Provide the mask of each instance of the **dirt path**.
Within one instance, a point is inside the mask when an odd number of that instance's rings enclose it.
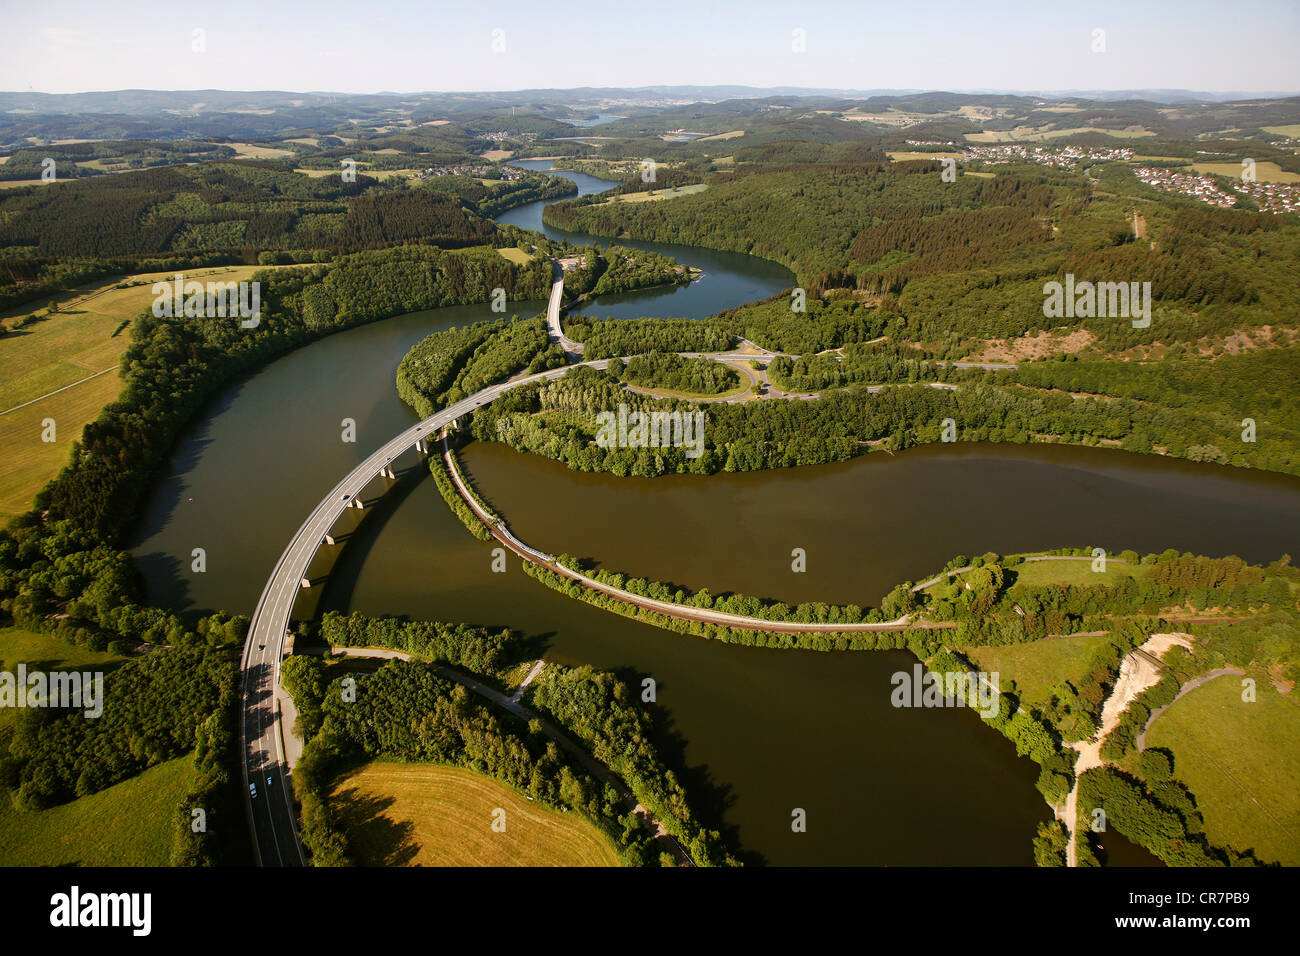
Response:
[[[533,666],[512,695],[510,699],[512,703],[518,703],[521,699],[527,688],[543,669],[546,661],[539,659]]]
[[[1069,744],[1080,753],[1075,766],[1075,780],[1062,811],[1058,816],[1069,830],[1069,841],[1067,845],[1067,866],[1077,867],[1077,803],[1080,777],[1089,770],[1104,764],[1100,751],[1108,735],[1118,724],[1121,716],[1130,703],[1142,692],[1159,682],[1162,670],[1151,661],[1159,658],[1174,645],[1190,649],[1192,636],[1184,633],[1153,634],[1138,648],[1128,654],[1121,663],[1119,677],[1110,695],[1103,705],[1100,728],[1091,740]]]

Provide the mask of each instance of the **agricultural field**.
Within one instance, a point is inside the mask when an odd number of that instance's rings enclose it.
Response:
[[[1260,182],[1275,183],[1300,183],[1300,173],[1283,170],[1277,163],[1270,161],[1257,161],[1256,166],[1256,180]],[[1221,163],[1196,163],[1192,167],[1197,173],[1227,176],[1235,179],[1240,177],[1242,173],[1241,162],[1223,162]]]
[[[1300,752],[1294,743],[1300,738],[1300,702],[1276,692],[1267,681],[1259,681],[1256,702],[1243,702],[1241,679],[1224,675],[1180,698],[1154,722],[1146,734],[1145,746],[1165,748],[1173,752],[1175,777],[1186,782],[1196,797],[1210,842],[1243,850],[1254,849],[1260,860],[1300,866]]]
[[[0,462],[0,523],[30,509],[33,496],[66,462],[71,444],[79,439],[85,425],[97,418],[102,407],[115,399],[123,386],[115,368],[129,341],[129,327],[124,326],[153,303],[152,282],[171,278],[172,273],[152,273],[99,283],[60,297],[59,312],[18,329],[12,327],[26,315],[44,313],[50,301],[37,301],[0,315],[6,333],[0,351],[0,444],[9,452]],[[237,281],[247,279],[262,267],[244,266],[197,270],[186,276],[207,281]],[[46,419],[54,420],[54,442],[43,441]]]
[[[136,776],[97,793],[41,811],[17,810],[6,796],[0,798],[0,866],[119,866],[150,867],[167,865],[172,841],[173,817],[181,800],[194,784],[195,771],[193,758],[188,754],[157,765]]]
[[[277,159],[295,156],[292,150],[261,145],[242,143],[230,143],[229,146],[235,150],[240,158],[265,159]]]
[[[375,762],[345,775],[335,784],[332,799],[359,859],[366,865],[453,866],[617,866],[621,863],[611,843],[586,819],[540,806],[506,785],[472,771],[440,765]],[[505,810],[505,831],[492,830],[493,812],[499,808]]]

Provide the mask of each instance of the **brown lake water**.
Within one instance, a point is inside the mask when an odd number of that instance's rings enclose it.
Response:
[[[773,864],[916,865],[1030,864],[1033,829],[1050,814],[1033,785],[1038,769],[966,709],[894,709],[889,676],[914,662],[902,652],[824,654],[735,647],[658,630],[562,597],[524,575],[512,557],[506,574],[491,573],[491,548],[467,534],[411,460],[402,477],[345,542],[321,554],[330,580],[299,605],[302,615],[334,607],[513,627],[544,642],[547,659],[653,677],[699,794],[748,851]],[[475,482],[523,540],[543,550],[593,556],[610,568],[686,585],[776,598],[873,604],[895,583],[935,571],[954,555],[1083,545],[1149,551],[1170,548],[1267,560],[1294,549],[1300,521],[1300,481],[1245,471],[1066,446],[943,445],[827,466],[754,474],[626,479],[586,474],[497,445],[472,444],[461,458]],[[347,470],[416,417],[396,396],[393,376],[404,353],[430,331],[493,317],[486,305],[411,314],[340,333],[295,351],[223,390],[182,439],[149,502],[134,549],[152,600],[187,612],[216,607],[249,614],[280,551],[315,504]],[[639,295],[636,314],[703,316],[732,294],[731,305],[774,293],[791,282],[773,263],[668,246],[683,263],[709,262],[705,277],[688,288]],[[808,573],[791,573],[790,551],[806,549]],[[189,571],[194,547],[207,550],[207,573]],[[339,440],[345,416],[357,422],[356,444]],[[807,833],[790,831],[795,808],[807,811]],[[1142,851],[1134,848],[1115,862],[1140,862]]]

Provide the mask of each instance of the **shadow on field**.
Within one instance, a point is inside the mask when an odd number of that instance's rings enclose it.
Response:
[[[394,798],[365,795],[353,787],[337,792],[332,799],[337,810],[340,827],[348,833],[350,843],[362,865],[391,867],[409,865],[419,851],[419,847],[412,839],[414,827],[410,822],[397,823],[384,814],[395,802]]]

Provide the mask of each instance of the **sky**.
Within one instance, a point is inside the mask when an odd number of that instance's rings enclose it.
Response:
[[[577,3],[570,0],[425,0],[138,0],[129,4],[108,0],[3,0],[4,33],[0,38],[0,91],[77,92],[134,88],[323,91],[353,93],[712,84],[850,89],[1034,90],[1185,89],[1208,91],[1300,91],[1300,0],[1096,0],[1086,3],[941,0],[786,0],[629,0]]]

